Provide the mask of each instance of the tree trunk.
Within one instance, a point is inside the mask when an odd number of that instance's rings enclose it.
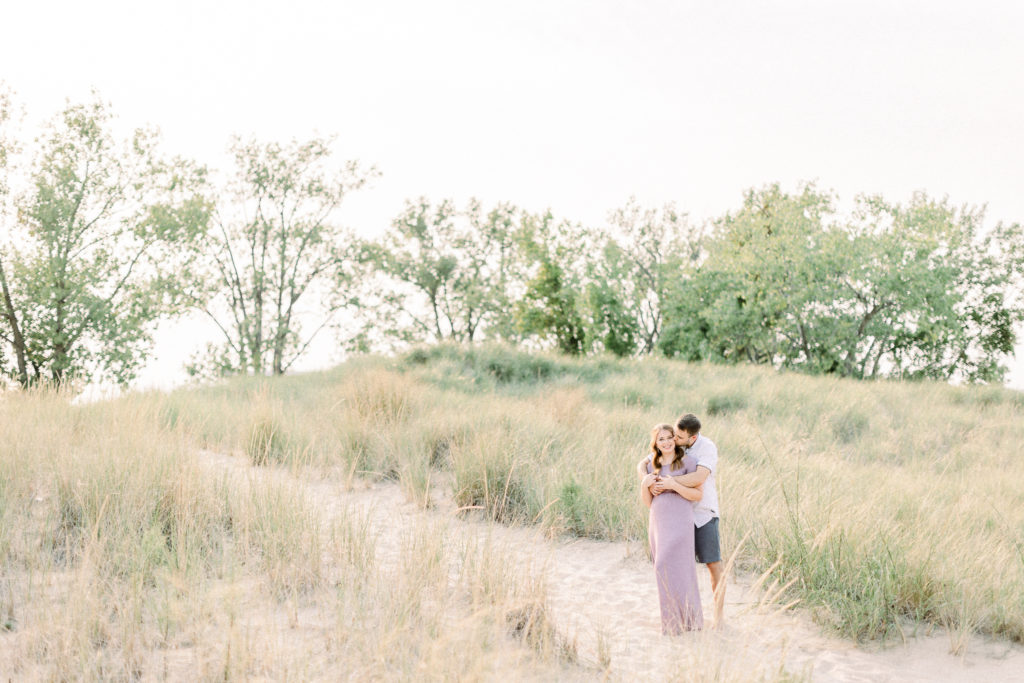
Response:
[[[2,290],[5,317],[7,318],[12,330],[12,339],[18,370],[18,382],[23,387],[27,387],[29,383],[26,362],[24,340],[10,294],[6,277],[2,262],[0,260],[0,286]]]

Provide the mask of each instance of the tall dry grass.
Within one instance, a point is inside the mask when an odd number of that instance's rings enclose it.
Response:
[[[184,404],[153,395],[82,406],[72,406],[68,396],[41,391],[0,397],[3,442],[0,451],[0,678],[14,680],[342,680],[433,678],[471,680],[493,678],[509,667],[540,680],[575,675],[552,633],[530,627],[531,638],[516,639],[507,615],[525,609],[543,618],[547,597],[529,572],[507,573],[508,561],[492,548],[485,564],[471,558],[478,552],[445,529],[421,528],[399,540],[393,557],[378,555],[379,532],[365,515],[314,501],[290,479],[232,474],[197,459],[196,443],[235,437],[244,451],[252,416],[222,432],[195,430]],[[265,406],[284,401],[257,386],[250,399]],[[281,458],[302,462],[313,450],[284,450]]]
[[[442,487],[464,508],[479,509],[492,520],[602,539],[640,539],[646,534],[646,513],[637,501],[634,467],[646,448],[649,425],[695,411],[719,447],[723,538],[726,554],[746,535],[739,564],[768,577],[821,621],[854,639],[893,638],[920,628],[945,627],[955,650],[976,631],[1024,643],[1024,398],[997,387],[953,387],[934,383],[856,382],[769,372],[759,368],[688,365],[662,360],[577,360],[491,348],[434,347],[398,359],[360,358],[328,372],[271,379],[243,378],[211,386],[73,407],[66,396],[31,392],[0,397],[0,623],[0,675],[16,679],[247,678],[302,680],[321,678],[489,678],[511,666],[528,676],[593,677],[594,671],[573,663],[572,641],[552,630],[544,612],[544,590],[528,572],[511,575],[499,552],[454,538],[450,529],[423,529],[401,541],[404,552],[383,557],[372,524],[358,514],[328,511],[273,476],[240,480],[211,474],[195,457],[199,448],[234,454],[261,473],[284,471],[352,484],[358,478],[395,480],[410,500],[429,508]]]
[[[162,410],[193,425],[189,430],[211,447],[249,451],[253,461],[339,469],[352,475],[399,480],[411,499],[430,506],[432,486],[447,485],[461,506],[483,509],[500,523],[540,523],[553,534],[566,532],[601,539],[633,539],[645,536],[645,512],[637,503],[633,468],[646,447],[648,426],[690,411],[701,416],[722,457],[719,479],[725,547],[751,534],[740,563],[755,572],[770,568],[821,621],[858,640],[898,637],[923,625],[946,627],[956,639],[977,631],[1024,643],[1024,404],[1023,394],[997,387],[956,387],[935,383],[863,382],[773,372],[763,368],[690,365],[655,359],[639,361],[576,360],[493,347],[419,349],[400,359],[360,359],[326,373],[267,380],[246,380],[162,398]],[[252,453],[250,433],[270,420],[279,447],[269,459]]]

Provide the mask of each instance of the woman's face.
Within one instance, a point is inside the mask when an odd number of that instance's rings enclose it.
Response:
[[[658,435],[656,441],[656,445],[660,452],[665,455],[672,455],[675,448],[675,436],[673,432],[669,430],[662,430]]]

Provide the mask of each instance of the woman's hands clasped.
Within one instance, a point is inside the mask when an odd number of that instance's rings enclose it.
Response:
[[[670,490],[675,490],[676,483],[669,477],[663,477],[654,473],[648,473],[641,481],[641,487],[645,489],[649,489],[652,495],[656,496]]]
[[[652,494],[656,496],[668,491],[677,491],[677,486],[678,486],[672,477],[664,477],[656,476],[655,480],[650,487]]]
[[[691,488],[702,493],[703,484],[692,487],[685,487],[679,483],[672,477],[662,477],[652,474],[647,477],[652,477],[652,481],[646,484],[651,491],[652,495],[656,496],[666,492],[671,491],[688,498],[684,493],[683,488]],[[646,477],[644,482],[647,482]]]

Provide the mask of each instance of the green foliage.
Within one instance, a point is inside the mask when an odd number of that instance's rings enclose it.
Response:
[[[451,201],[443,201],[435,207],[424,197],[415,202],[408,202],[402,214],[396,218],[382,240],[362,245],[361,259],[378,276],[365,278],[360,292],[368,329],[364,335],[405,341],[472,342],[486,328],[491,339],[514,337],[508,312],[510,287],[518,278],[517,252],[514,244],[518,211],[509,204],[500,204],[485,214],[479,203],[472,199],[465,211],[457,211]]]
[[[581,255],[578,245],[585,242],[582,229],[565,221],[556,225],[553,215],[549,211],[542,216],[525,216],[519,243],[525,255],[529,274],[525,283],[525,294],[515,302],[515,315],[519,330],[527,337],[534,337],[552,345],[560,352],[572,355],[582,355],[587,349],[587,335],[579,260]]]
[[[626,357],[632,355],[637,349],[638,336],[633,312],[627,309],[624,299],[613,287],[619,281],[611,277],[596,278],[587,284],[586,295],[586,305],[591,315],[592,327],[590,334],[591,340],[608,352],[618,357]],[[611,263],[617,260],[613,254],[616,247],[609,245],[606,249],[605,262]]]
[[[644,209],[632,197],[626,205],[610,214],[611,229],[597,238],[603,243],[603,250],[594,250],[587,264],[588,288],[591,324],[590,339],[604,349],[618,356],[652,353],[658,346],[663,332],[665,311],[680,291],[700,253],[701,236],[670,203],[660,210]]]
[[[667,317],[662,352],[689,360],[742,361],[851,377],[960,378],[970,381],[999,381],[1005,372],[999,361],[1013,350],[1015,324],[1024,318],[1024,300],[1019,296],[1022,256],[1013,246],[1021,241],[1020,225],[998,226],[982,236],[982,213],[916,194],[906,206],[891,204],[876,197],[859,197],[852,220],[837,216],[833,197],[808,184],[792,195],[775,185],[747,193],[742,209],[717,221],[713,235],[706,243],[707,254]]]
[[[644,211],[633,201],[612,216],[613,228],[605,233],[557,219],[550,213],[529,214],[502,203],[485,215],[476,201],[461,213],[447,200],[435,207],[423,198],[407,205],[383,240],[363,246],[363,262],[379,276],[365,279],[361,301],[368,319],[360,342],[371,346],[373,338],[390,338],[406,341],[472,341],[483,336],[490,340],[529,341],[575,355],[599,350],[621,357],[653,350],[661,333],[663,299],[679,290],[674,281],[682,265],[698,258],[695,234],[671,205],[660,211]]]
[[[218,199],[217,230],[212,231],[203,251],[208,259],[192,303],[214,320],[225,337],[222,345],[212,345],[192,362],[189,371],[194,375],[218,377],[238,373],[282,375],[304,352],[316,334],[330,322],[336,312],[353,304],[353,281],[358,278],[357,245],[350,233],[337,224],[336,212],[345,196],[363,186],[377,171],[361,168],[357,161],[348,161],[338,168],[332,162],[331,139],[317,138],[285,145],[234,139],[231,145],[235,168],[233,177]],[[321,297],[312,317],[318,322],[312,332],[301,325],[300,305],[313,290]]]
[[[95,97],[90,103],[70,105],[53,119],[37,141],[36,153],[24,190],[15,197],[20,225],[17,231],[4,226],[11,246],[0,252],[0,283],[2,287],[0,337],[12,351],[14,364],[0,367],[24,386],[39,381],[61,382],[105,378],[126,385],[143,362],[156,320],[184,310],[185,274],[191,269],[211,211],[205,193],[205,171],[185,161],[158,157],[156,133],[138,129],[130,140],[116,141],[111,133],[113,117],[107,105]]]
[[[691,226],[670,204],[660,210],[643,209],[633,200],[611,214],[608,230],[596,230],[543,214],[533,215],[501,205],[484,218],[477,204],[461,214],[447,201],[435,207],[422,198],[396,219],[386,240],[363,248],[363,262],[386,280],[368,279],[366,288],[379,293],[362,301],[370,318],[359,343],[370,349],[375,338],[421,341],[500,339],[575,355],[604,352],[621,357],[652,352],[691,361],[744,362],[838,376],[961,379],[970,382],[1000,381],[1005,371],[1000,362],[1014,350],[1016,325],[1024,319],[1023,232],[1017,224],[982,231],[982,212],[915,194],[907,205],[890,204],[877,197],[858,197],[851,216],[838,213],[835,196],[808,184],[789,194],[776,185],[747,192],[741,208],[716,220],[709,235]]]

